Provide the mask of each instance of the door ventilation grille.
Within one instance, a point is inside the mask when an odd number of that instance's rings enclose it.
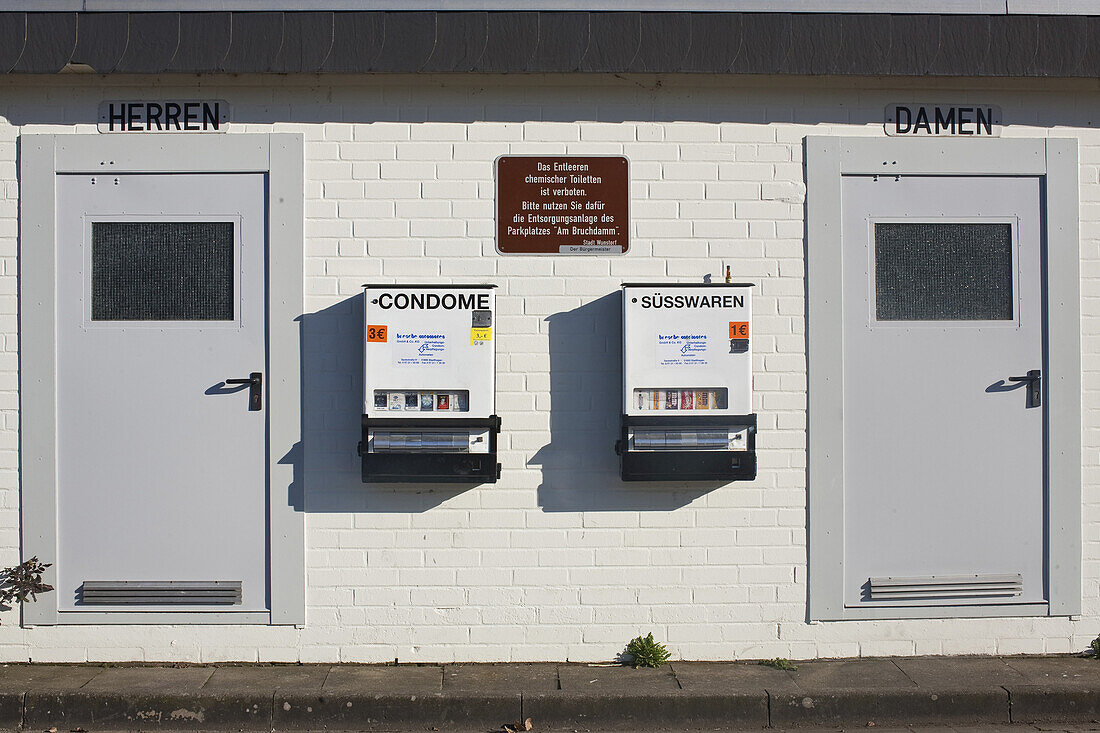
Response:
[[[1010,597],[1022,595],[1022,574],[975,574],[971,575],[897,577],[893,576],[869,578],[869,601],[879,601],[961,599],[995,597]]]
[[[80,594],[80,604],[89,605],[240,605],[242,601],[242,581],[84,581]]]

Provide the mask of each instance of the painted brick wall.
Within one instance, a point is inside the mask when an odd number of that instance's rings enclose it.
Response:
[[[164,96],[225,98],[233,104],[236,131],[300,131],[306,138],[304,385],[308,587],[307,627],[113,626],[20,628],[14,611],[2,615],[0,659],[47,661],[472,661],[609,660],[635,635],[652,631],[681,659],[988,653],[1060,653],[1084,648],[1100,631],[1100,141],[1100,96],[1094,84],[846,81],[691,77],[444,77],[112,79],[67,77],[0,79],[0,563],[19,558],[17,271],[17,138],[22,131],[93,133],[100,100]],[[1076,136],[1081,144],[1084,383],[1084,615],[1080,618],[806,623],[806,400],[803,137],[808,134],[881,134],[882,106],[897,99],[988,102],[1004,108],[1005,136]],[[498,412],[503,418],[501,482],[468,490],[364,487],[356,458],[362,381],[359,339],[362,282],[408,280],[498,283]],[[639,279],[696,281],[725,272],[758,284],[754,301],[755,409],[760,418],[758,480],[717,487],[630,487],[619,482],[614,450],[619,409],[619,283]],[[495,254],[493,160],[504,153],[623,154],[631,160],[631,253],[620,257],[502,257]]]

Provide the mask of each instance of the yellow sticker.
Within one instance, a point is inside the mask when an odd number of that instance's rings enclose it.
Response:
[[[492,328],[471,328],[471,344],[479,342],[490,341],[492,340]]]

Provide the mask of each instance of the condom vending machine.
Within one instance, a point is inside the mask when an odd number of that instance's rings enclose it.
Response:
[[[495,413],[494,285],[365,285],[364,364],[364,403],[360,449],[363,482],[408,483],[493,483],[500,477],[496,443],[501,423]]]

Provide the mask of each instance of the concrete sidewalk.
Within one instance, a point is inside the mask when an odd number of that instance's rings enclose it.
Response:
[[[0,727],[44,731],[153,729],[226,730],[500,730],[502,725],[532,717],[535,731],[646,730],[665,728],[737,729],[922,725],[947,726],[1020,723],[1094,723],[1100,720],[1100,661],[1075,657],[948,658],[927,657],[802,662],[797,671],[781,671],[749,662],[674,662],[658,670],[577,664],[334,665],[260,665],[172,666],[8,664],[0,667]]]

